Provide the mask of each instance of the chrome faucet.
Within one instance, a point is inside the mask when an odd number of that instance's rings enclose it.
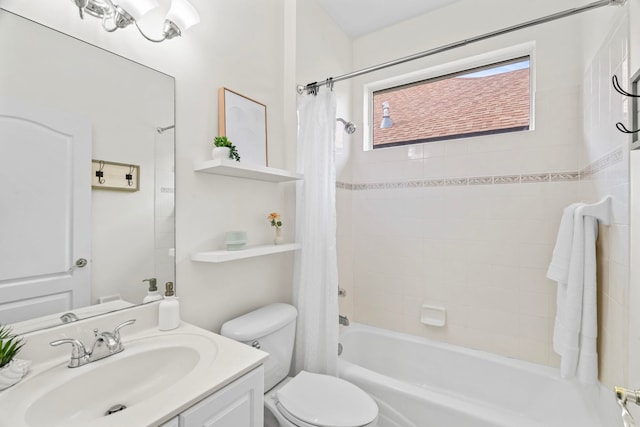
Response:
[[[620,387],[615,387],[615,392],[618,404],[622,410],[621,415],[623,422],[624,427],[635,427],[635,422],[626,405],[629,400],[637,405],[640,405],[640,390],[631,390]]]
[[[90,351],[87,352],[86,347],[77,339],[66,338],[50,342],[50,346],[58,346],[64,344],[72,344],[72,353],[68,367],[73,368],[85,365],[92,362],[118,353],[124,350],[120,335],[120,329],[124,327],[135,323],[135,319],[131,319],[120,324],[111,332],[103,332],[99,333],[98,329],[94,329],[95,340]]]
[[[349,326],[350,324],[349,320],[347,316],[339,315],[339,324],[345,326]]]

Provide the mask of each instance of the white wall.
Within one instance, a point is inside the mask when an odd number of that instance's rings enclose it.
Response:
[[[201,23],[180,38],[157,44],[146,41],[132,28],[109,34],[103,31],[99,21],[88,17],[81,22],[73,3],[30,0],[3,0],[2,7],[172,75],[176,78],[176,241],[177,287],[181,301],[183,318],[201,327],[216,330],[229,318],[269,302],[290,300],[292,255],[284,254],[220,264],[203,264],[190,262],[190,254],[196,251],[218,249],[222,244],[224,232],[233,229],[248,230],[251,243],[271,241],[273,232],[266,219],[269,212],[278,211],[284,215],[286,237],[293,236],[287,222],[295,215],[287,206],[286,184],[277,185],[266,183],[193,173],[194,162],[209,159],[212,140],[217,133],[217,89],[225,86],[265,103],[268,111],[268,154],[271,166],[283,168],[293,167],[285,154],[292,142],[284,127],[295,124],[291,100],[285,101],[285,88],[295,91],[295,81],[284,80],[284,5],[282,0],[251,1],[241,0],[232,2],[200,0],[191,1],[201,14]],[[152,32],[161,27],[161,16],[153,15],[140,24]],[[168,7],[168,1],[161,1],[164,8]]]

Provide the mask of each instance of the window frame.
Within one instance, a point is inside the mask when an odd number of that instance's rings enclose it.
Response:
[[[374,109],[373,100],[374,92],[417,83],[421,81],[443,78],[456,74],[463,73],[468,70],[471,72],[475,69],[491,66],[502,62],[509,61],[528,56],[530,61],[529,68],[530,78],[529,129],[516,132],[526,132],[535,130],[535,96],[536,66],[535,41],[529,42],[498,50],[489,52],[434,66],[397,76],[369,83],[363,85],[363,151],[374,150],[373,141],[373,122]],[[425,144],[430,142],[420,142],[416,141],[395,145],[385,145],[374,148],[378,150],[417,144]],[[449,141],[472,137],[463,135],[440,139],[439,141]],[[489,134],[494,135],[500,132]]]

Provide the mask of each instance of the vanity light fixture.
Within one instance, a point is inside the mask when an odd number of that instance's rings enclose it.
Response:
[[[161,42],[179,36],[185,31],[200,21],[199,12],[186,0],[172,0],[170,8],[165,19],[162,38],[156,39],[147,36],[138,26],[137,21],[149,12],[158,7],[158,0],[119,0],[115,2],[111,0],[72,0],[79,9],[80,18],[84,19],[85,13],[102,20],[102,25],[105,31],[110,32],[135,24],[139,32],[148,40],[154,42]]]

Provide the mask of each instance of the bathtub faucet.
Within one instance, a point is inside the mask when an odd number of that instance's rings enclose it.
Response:
[[[345,326],[349,326],[350,323],[348,318],[346,317],[348,316],[339,315],[339,324]]]
[[[634,427],[635,423],[633,418],[626,406],[627,401],[631,401],[637,405],[640,405],[640,390],[631,390],[620,387],[615,387],[615,391],[617,402],[620,407],[622,411],[621,415],[623,422],[624,427]]]

